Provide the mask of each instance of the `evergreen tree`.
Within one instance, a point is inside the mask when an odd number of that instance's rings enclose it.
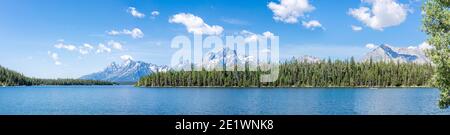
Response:
[[[247,67],[244,71],[181,71],[172,71],[155,73],[151,75],[142,78],[136,85],[138,86],[159,87],[182,86],[188,86],[203,87],[207,86],[220,87],[391,87],[430,86],[430,81],[434,71],[432,64],[425,64],[386,62],[376,62],[372,61],[364,62],[357,62],[353,59],[343,61],[339,60],[328,60],[315,63],[304,61],[298,61],[294,59],[292,60],[283,62],[280,66],[279,76],[277,81],[268,83],[260,83],[259,76],[266,73],[259,70],[255,71],[249,71]]]
[[[114,83],[102,81],[90,80],[69,79],[44,79],[30,78],[23,75],[14,71],[8,69],[1,66],[0,67],[0,85],[3,86],[19,86],[28,85],[26,86],[35,85],[110,85],[114,84]]]

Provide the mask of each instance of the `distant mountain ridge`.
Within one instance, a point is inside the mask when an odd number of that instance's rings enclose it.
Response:
[[[170,69],[179,70],[186,68],[190,69],[192,66],[197,67],[203,66],[205,69],[210,70],[220,68],[224,66],[229,67],[235,65],[243,66],[246,64],[257,64],[258,60],[254,57],[240,54],[235,50],[228,48],[224,48],[211,51],[205,54],[203,60],[203,65],[194,65],[188,60],[181,60],[178,64],[171,67],[165,66],[159,66],[154,64],[138,61],[128,60],[121,64],[118,64],[114,62],[103,70],[99,72],[83,76],[79,79],[99,80],[117,82],[137,82],[141,77],[149,75],[153,73],[169,71]],[[401,62],[426,63],[430,63],[430,60],[426,56],[424,51],[419,48],[398,48],[383,44],[373,49],[363,57],[361,61],[367,61],[371,59],[374,61],[397,61]],[[306,55],[295,58],[300,62],[317,63],[322,61],[322,58]]]
[[[180,60],[178,64],[173,66],[172,68],[176,70],[180,70],[182,69],[189,68],[190,69],[192,64],[195,68],[199,68],[203,67],[208,70],[216,69],[218,68],[222,68],[223,66],[230,67],[236,65],[240,66],[244,66],[246,63],[253,64],[257,62],[253,56],[248,56],[241,54],[237,54],[239,53],[235,50],[228,48],[222,48],[220,49],[211,51],[206,53],[203,58],[203,65],[196,63],[194,65],[188,60]]]
[[[114,62],[112,63],[102,71],[83,76],[79,79],[100,80],[104,81],[121,82],[137,82],[141,77],[149,75],[153,73],[160,72],[164,72],[169,70],[169,67],[165,66],[160,66],[153,64],[140,61],[135,61],[130,59],[120,64],[118,64]]]
[[[371,59],[374,61],[388,61],[412,63],[417,63],[422,64],[431,63],[430,59],[427,57],[424,50],[420,48],[398,48],[394,47],[384,44],[383,44],[375,48],[374,49],[363,57],[362,61],[368,61]]]
[[[245,66],[245,64],[254,65],[261,63],[256,57],[242,54],[237,54],[239,53],[235,50],[228,48],[220,48],[222,49],[214,50],[210,51],[205,54],[203,60],[203,64],[202,66],[207,70],[222,68],[223,66],[230,67],[235,65],[240,66]],[[191,66],[197,67],[201,67],[201,65],[197,64],[192,65],[191,61],[185,60],[181,60],[178,64],[172,67],[173,69],[178,70],[185,68],[191,69]],[[322,59],[318,57],[307,55],[302,55],[304,56],[296,57],[297,61],[301,62],[316,63],[321,61]]]

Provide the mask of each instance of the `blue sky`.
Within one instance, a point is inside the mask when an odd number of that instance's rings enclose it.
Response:
[[[417,46],[426,40],[426,35],[420,30],[421,24],[420,7],[423,1],[411,0],[343,0],[333,3],[328,0],[291,0],[298,2],[307,2],[305,8],[305,4],[298,6],[288,4],[287,0],[139,0],[1,0],[0,5],[0,65],[13,69],[31,77],[52,78],[74,78],[101,70],[113,61],[121,61],[121,56],[128,55],[134,59],[159,64],[168,64],[171,56],[176,50],[170,48],[170,40],[177,35],[193,35],[182,22],[169,22],[178,14],[183,13],[201,18],[207,26],[218,26],[223,28],[219,35],[232,35],[246,30],[256,34],[260,34],[268,31],[280,37],[281,58],[289,58],[293,56],[311,55],[323,58],[332,58],[341,59],[353,56],[360,57],[369,51],[365,44],[380,44],[384,43],[399,47]],[[110,49],[98,53],[99,43]],[[133,15],[130,7],[134,7],[138,13]],[[362,11],[367,7],[369,12],[357,12],[351,13],[351,11]],[[114,43],[120,43],[119,47],[114,47]],[[142,33],[132,30],[138,28]],[[368,14],[370,18],[361,18]],[[76,46],[72,49],[67,45]],[[287,10],[280,10],[284,6]],[[280,9],[279,14],[274,13]],[[352,25],[358,28],[352,29]],[[87,51],[83,55],[82,50]],[[118,32],[113,35],[112,31]]]

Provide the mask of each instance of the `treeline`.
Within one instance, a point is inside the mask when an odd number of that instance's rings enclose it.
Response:
[[[357,62],[352,58],[348,60],[324,60],[320,62],[313,63],[305,61],[292,60],[284,62],[280,65],[280,71],[278,80],[274,82],[264,83],[260,83],[260,75],[264,72],[258,71],[197,71],[173,71],[156,73],[142,78],[135,86],[156,87],[185,86],[190,87],[396,87],[431,86],[430,80],[433,74],[433,67],[429,64],[402,63],[388,62],[375,62],[371,61],[363,62]]]
[[[19,86],[28,85],[26,86],[35,85],[112,85],[115,83],[109,82],[92,80],[88,80],[70,79],[40,79],[27,77],[22,74],[16,72],[0,66],[0,86]]]

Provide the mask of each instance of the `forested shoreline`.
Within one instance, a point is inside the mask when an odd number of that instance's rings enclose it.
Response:
[[[353,58],[348,60],[325,60],[313,63],[305,61],[292,60],[286,61],[280,64],[280,73],[277,81],[268,83],[261,83],[259,79],[264,72],[258,71],[204,71],[176,71],[172,70],[168,72],[159,72],[142,78],[136,84],[136,86],[143,87],[431,87],[432,82],[431,79],[434,71],[431,64],[400,63],[390,62],[375,62],[371,61],[363,62],[356,62]]]
[[[0,86],[22,86],[43,85],[112,85],[116,83],[102,81],[90,80],[70,79],[45,79],[31,78],[19,73],[0,66]]]

